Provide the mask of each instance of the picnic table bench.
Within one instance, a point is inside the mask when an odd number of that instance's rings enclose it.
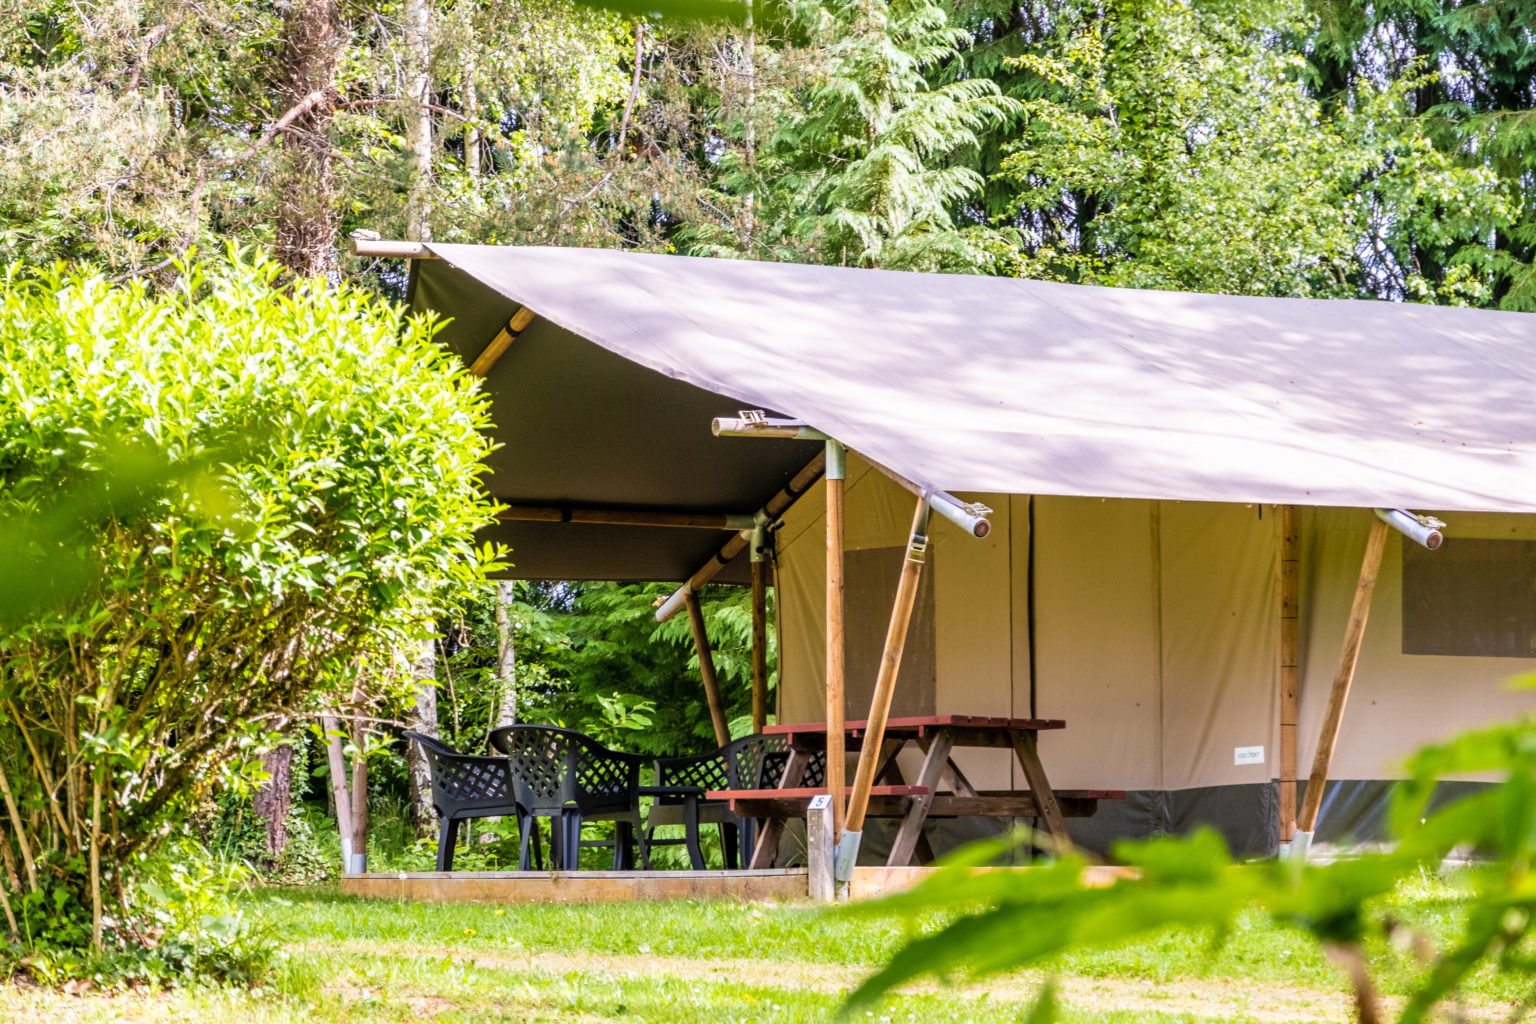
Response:
[[[1062,844],[1070,843],[1064,818],[1092,816],[1100,799],[1123,799],[1124,791],[1100,790],[1053,791],[1039,757],[1036,740],[1039,731],[1065,728],[1065,721],[1053,719],[1019,719],[958,715],[931,715],[888,719],[876,766],[875,785],[871,790],[868,815],[902,819],[887,862],[891,866],[907,866],[927,843],[921,829],[929,817],[1038,817],[1046,833]],[[828,790],[800,786],[804,768],[814,754],[826,752],[825,723],[770,725],[767,732],[786,736],[792,750],[777,789],[709,791],[708,799],[728,801],[737,815],[766,821],[750,865],[753,869],[769,867],[787,818],[803,816],[812,798]],[[956,747],[1012,749],[1022,769],[1028,788],[1008,791],[976,789],[950,757]],[[896,755],[910,743],[924,752],[923,763],[911,785],[902,778]],[[866,721],[845,722],[846,750],[859,751],[869,729]]]

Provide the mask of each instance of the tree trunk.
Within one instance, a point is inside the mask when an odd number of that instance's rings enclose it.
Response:
[[[353,759],[351,776],[352,788],[351,800],[353,853],[366,863],[367,847],[367,821],[368,809],[367,786],[367,736],[365,724],[361,721],[353,721],[352,726],[352,736],[356,752]]]
[[[263,766],[270,777],[256,793],[253,802],[254,811],[264,819],[266,828],[266,851],[268,859],[275,865],[285,849],[287,839],[286,822],[291,806],[293,749],[288,743],[283,742],[268,752],[263,759]]]
[[[415,709],[409,725],[412,730],[434,738],[439,736],[438,728],[435,639],[424,640],[413,665],[413,675],[416,685]],[[417,744],[411,743],[407,749],[411,801],[417,830],[424,833],[432,823],[430,772],[424,753]]]
[[[337,0],[291,0],[284,15],[278,96],[281,109],[292,110],[314,93],[324,94],[324,101],[312,104],[286,128],[283,139],[283,157],[274,188],[276,203],[276,259],[299,276],[322,274],[333,267],[340,221],[328,134],[335,102],[335,76],[342,43]]]
[[[466,174],[472,178],[479,178],[482,173],[482,156],[483,138],[478,126],[478,119],[480,115],[477,87],[473,77],[474,67],[472,63],[466,69],[466,78],[463,90],[464,115],[469,121],[464,133],[464,163]]]
[[[429,215],[432,175],[432,114],[430,108],[432,89],[430,69],[431,0],[405,0],[404,16],[405,86],[406,138],[412,161],[412,172],[407,199],[407,239],[414,241],[429,241],[431,237]]]
[[[517,699],[515,671],[514,627],[512,612],[514,601],[514,583],[510,581],[500,581],[497,586],[496,618],[498,647],[497,666],[497,680],[499,703],[496,718],[496,727],[515,724]]]

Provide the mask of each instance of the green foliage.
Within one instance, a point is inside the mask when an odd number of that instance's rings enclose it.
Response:
[[[615,748],[659,757],[706,751],[716,746],[688,622],[683,615],[659,625],[653,619],[657,602],[675,588],[665,584],[559,583],[517,582],[512,610],[517,721],[574,727]],[[438,673],[438,728],[445,741],[465,751],[484,751],[503,699],[496,677],[495,595],[487,589],[466,604],[461,625],[449,629]],[[750,730],[751,621],[748,591],[740,587],[711,586],[704,590],[702,603],[728,719],[736,735]],[[776,630],[769,629],[770,694],[775,682],[773,644]],[[391,769],[397,785],[404,786],[403,763]],[[769,615],[772,622],[773,602],[770,590]]]
[[[542,685],[520,690],[520,720],[557,723],[581,729],[618,748],[660,757],[711,750],[716,745],[687,619],[681,614],[660,625],[654,621],[655,606],[675,588],[664,584],[565,584],[529,590],[529,620],[547,632],[539,660],[548,675]],[[750,595],[741,587],[709,587],[703,594],[702,603],[728,722],[750,714]],[[637,709],[648,722],[642,725],[634,718]],[[776,662],[770,649],[769,665]]]
[[[1084,282],[1233,293],[1349,296],[1369,287],[1356,270],[1356,250],[1375,216],[1398,225],[1436,226],[1456,236],[1491,231],[1508,218],[1487,174],[1448,165],[1398,113],[1408,81],[1384,87],[1361,81],[1354,105],[1325,113],[1302,85],[1304,58],[1275,45],[1276,30],[1298,31],[1293,4],[1176,3],[1171,0],[1120,0],[1107,6],[1058,4],[1050,37],[1001,63],[1019,74],[1012,89],[1026,97],[1020,132],[1004,142],[999,178],[1011,184],[1026,237],[1024,274]],[[1465,297],[1458,280],[1445,282],[1445,298]],[[1432,298],[1432,286],[1413,280],[1414,298]]]
[[[162,294],[82,275],[9,276],[0,294],[0,550],[26,544],[32,564],[92,565],[83,587],[77,574],[0,634],[0,780],[6,781],[6,829],[0,831],[0,900],[12,935],[32,925],[61,892],[89,913],[91,946],[130,944],[145,907],[134,887],[136,868],[216,776],[247,773],[260,732],[273,722],[351,690],[358,667],[419,633],[481,572],[470,538],[491,512],[479,486],[486,414],[472,378],[432,340],[429,322],[400,323],[399,310],[355,290],[302,281],[279,288],[275,267],[238,260],[183,268],[176,287]],[[121,450],[152,452],[167,471],[119,475],[110,460]]]
[[[267,974],[279,952],[275,931],[245,904],[250,875],[242,866],[212,859],[194,840],[183,839],[162,850],[139,867],[137,911],[119,925],[118,940],[99,951],[86,951],[92,928],[88,905],[63,895],[63,888],[55,888],[46,896],[30,892],[22,900],[25,929],[20,947],[26,954],[14,962],[39,982],[53,986],[79,977],[110,984],[132,983],[171,987],[203,980],[249,984]]]
[[[926,973],[980,976],[1036,963],[1068,951],[1116,946],[1168,928],[1228,935],[1245,909],[1253,908],[1317,941],[1352,978],[1361,1021],[1383,1019],[1366,952],[1368,938],[1393,938],[1399,923],[1374,912],[1374,902],[1425,871],[1434,871],[1453,849],[1475,847],[1489,858],[1466,870],[1465,926],[1423,965],[1397,1020],[1418,1023],[1487,962],[1516,975],[1531,972],[1530,941],[1536,921],[1536,885],[1532,885],[1532,855],[1536,850],[1536,720],[1483,730],[1421,751],[1409,762],[1410,777],[1394,794],[1391,819],[1398,846],[1389,852],[1367,853],[1319,866],[1283,861],[1237,864],[1218,835],[1206,829],[1185,837],[1121,843],[1112,858],[1135,871],[1105,887],[1090,883],[1085,858],[1069,853],[1045,868],[1024,873],[979,871],[1018,838],[979,844],[956,855],[944,869],[915,889],[856,911],[916,916],[948,908],[972,908],[946,927],[911,941],[849,998],[847,1010],[863,1007],[904,981]],[[1431,813],[1428,803],[1441,776],[1475,771],[1498,771],[1504,781]],[[1040,1019],[1051,1019],[1048,990],[1035,1010]]]
[[[316,772],[324,777],[324,755],[311,733],[303,732],[287,741],[295,749],[290,788],[291,805],[285,821],[286,843],[275,861],[268,852],[267,822],[253,807],[252,795],[259,784],[255,762],[246,778],[228,779],[219,791],[190,817],[189,826],[211,857],[221,862],[241,865],[268,883],[291,885],[312,884],[332,876],[336,861],[323,846],[322,834],[328,830],[323,822],[316,822],[303,801],[312,792]],[[309,762],[318,750],[319,768],[310,769]]]
[[[1482,176],[1506,214],[1490,224],[1486,218],[1468,218],[1456,194],[1425,191],[1403,216],[1391,195],[1381,195],[1362,257],[1375,292],[1391,297],[1454,293],[1486,305],[1515,310],[1536,310],[1536,146],[1536,123],[1532,117],[1536,54],[1529,41],[1536,8],[1529,0],[1503,0],[1497,3],[1465,3],[1454,0],[1387,0],[1366,5],[1355,0],[1307,0],[1315,27],[1298,47],[1307,54],[1311,87],[1330,108],[1350,108],[1384,76],[1412,80],[1397,117],[1432,142],[1434,155],[1448,167]]]
[[[817,48],[809,77],[791,81],[761,101],[773,112],[777,127],[750,159],[733,153],[723,183],[731,193],[752,196],[746,214],[758,221],[745,255],[758,258],[907,270],[993,272],[1006,268],[1013,248],[1009,236],[979,222],[968,206],[982,191],[983,178],[957,158],[978,146],[983,133],[1005,127],[1018,107],[985,78],[931,85],[924,71],[956,54],[968,36],[950,25],[944,7],[931,0],[834,0],[800,8],[799,23]],[[697,252],[729,256],[741,247],[740,235],[702,226],[687,234]]]

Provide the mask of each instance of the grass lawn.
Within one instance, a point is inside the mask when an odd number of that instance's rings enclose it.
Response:
[[[191,989],[168,993],[67,994],[0,984],[0,1020],[9,1021],[549,1021],[746,1022],[831,1020],[848,989],[900,946],[911,923],[789,906],[691,903],[573,906],[422,905],[356,899],[325,891],[267,890],[252,895],[252,908],[284,938],[285,958],[270,981],[254,990]],[[1018,972],[963,987],[923,984],[854,1019],[875,1022],[1021,1021],[1047,974],[1056,975],[1067,1021],[1075,1022],[1342,1021],[1353,1019],[1343,976],[1301,935],[1272,927],[1253,915],[1220,945],[1207,935],[1166,933],[1117,950],[1072,954],[1040,970]],[[1384,909],[1444,940],[1456,927],[1455,891],[1437,881],[1404,889]],[[1460,1012],[1469,1020],[1505,1021],[1531,988],[1529,980],[1484,972],[1474,978]],[[1410,953],[1384,947],[1374,951],[1387,993],[1405,992],[1417,969]]]

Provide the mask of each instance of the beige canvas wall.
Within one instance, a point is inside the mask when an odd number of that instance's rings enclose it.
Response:
[[[1065,788],[1161,789],[1160,691],[1157,684],[1159,641],[1155,596],[1156,572],[1153,544],[1156,506],[1154,502],[1042,497],[1035,499],[1035,708],[1040,717],[1066,719],[1067,730],[1045,736],[1040,748],[1055,785]],[[1028,581],[1021,575],[1014,579],[1015,590],[1024,590]]]
[[[1163,787],[1169,789],[1264,782],[1275,776],[1278,729],[1279,569],[1279,519],[1273,508],[1226,503],[1160,502],[1158,507],[1160,591]],[[1263,747],[1263,763],[1235,764],[1236,748]]]
[[[1402,654],[1402,588],[1403,540],[1390,533],[1357,668],[1334,756],[1331,778],[1376,779],[1400,777],[1400,760],[1417,747],[1484,724],[1509,719],[1536,709],[1536,691],[1511,691],[1506,684],[1514,674],[1536,670],[1533,659],[1416,655]],[[1301,775],[1308,774],[1336,666],[1371,517],[1370,511],[1349,509],[1305,509],[1302,516],[1301,603],[1302,682],[1299,732]],[[1447,522],[1444,552],[1450,550],[1459,538],[1536,539],[1536,517],[1488,514],[1438,513]]]
[[[933,589],[933,704],[935,712],[1063,718],[1069,727],[1043,737],[1042,752],[1055,784],[1063,788],[1177,789],[1265,781],[1277,775],[1278,518],[1272,506],[980,495],[994,510],[992,535],[980,542],[935,517],[928,580]],[[1536,707],[1536,695],[1504,691],[1503,679],[1536,666],[1531,659],[1403,655],[1401,619],[1402,555],[1395,533],[1389,543],[1332,777],[1342,779],[1391,778],[1397,762],[1416,745]],[[1306,509],[1302,518],[1302,679],[1299,766],[1306,776],[1335,664],[1371,513],[1362,510]],[[780,721],[819,720],[824,716],[824,493],[819,485],[791,511],[779,536],[781,655]],[[854,458],[848,487],[847,544],[851,550],[897,547],[905,542],[913,496]],[[1536,519],[1446,513],[1449,536],[1536,539]],[[980,786],[1017,784],[1011,759],[998,752],[968,752],[962,765]],[[1234,765],[1236,747],[1261,747],[1263,763]],[[1032,522],[1035,608],[1029,607]],[[875,595],[888,608],[891,593]]]
[[[1274,757],[1278,582],[1277,534],[1274,516],[1242,505],[1042,497],[1035,500],[1035,706],[1039,716],[1066,719],[1067,730],[1046,737],[1041,747],[1057,784],[1067,788],[1175,789],[1267,781]],[[1234,763],[1237,747],[1263,747],[1264,763],[1239,766]],[[1015,577],[1015,592],[1027,586],[1027,578]]]

